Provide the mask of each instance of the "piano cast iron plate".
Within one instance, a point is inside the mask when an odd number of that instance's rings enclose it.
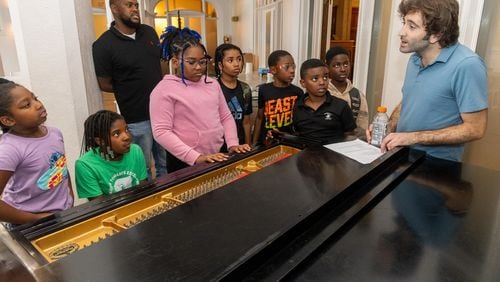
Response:
[[[241,178],[259,169],[270,165],[286,158],[301,150],[292,147],[280,145],[242,160],[210,172],[146,197],[65,228],[31,241],[31,243],[50,263],[124,230],[184,203]]]

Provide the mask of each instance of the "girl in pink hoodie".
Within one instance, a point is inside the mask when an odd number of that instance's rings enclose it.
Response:
[[[162,59],[167,61],[171,60],[176,73],[175,75],[165,75],[152,92],[150,98],[150,115],[154,139],[167,150],[167,171],[172,172],[197,163],[223,161],[229,157],[219,151],[225,140],[229,153],[239,153],[248,152],[252,148],[247,144],[239,145],[235,122],[229,110],[223,94],[217,81],[207,76],[207,65],[210,61],[205,48],[200,41],[201,37],[198,33],[187,28],[181,29],[170,26],[165,31],[161,37],[162,41]]]

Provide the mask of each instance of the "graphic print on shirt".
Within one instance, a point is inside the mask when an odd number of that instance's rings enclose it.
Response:
[[[323,113],[325,121],[326,120],[332,120],[334,115],[333,113],[329,112],[324,112],[326,113]]]
[[[287,97],[274,99],[265,101],[264,115],[265,115],[265,128],[270,129],[275,128],[279,128],[285,126],[291,125],[293,120],[293,110],[297,97],[298,96]]]
[[[42,190],[49,190],[54,188],[58,186],[64,179],[68,177],[68,171],[66,163],[66,159],[65,155],[59,152],[54,152],[51,156],[49,160],[49,168],[37,181],[38,187]]]
[[[109,189],[109,194],[115,193],[139,184],[139,180],[137,176],[137,174],[132,171],[121,171],[121,172],[114,174],[110,179],[108,183]]]
[[[231,113],[232,113],[233,117],[235,120],[239,120],[243,119],[243,110],[236,96],[233,96],[228,102],[228,106]]]

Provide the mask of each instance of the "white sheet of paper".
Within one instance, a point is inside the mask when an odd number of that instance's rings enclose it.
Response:
[[[367,143],[359,139],[355,139],[357,140],[336,143],[325,145],[323,146],[331,150],[339,153],[363,164],[368,164],[370,163],[382,155],[380,148]]]

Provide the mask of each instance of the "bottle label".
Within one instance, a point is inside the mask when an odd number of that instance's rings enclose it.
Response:
[[[387,131],[387,123],[385,122],[384,122],[377,121],[373,122],[373,127],[371,143],[372,145],[379,146],[381,145],[382,141],[386,135]]]

